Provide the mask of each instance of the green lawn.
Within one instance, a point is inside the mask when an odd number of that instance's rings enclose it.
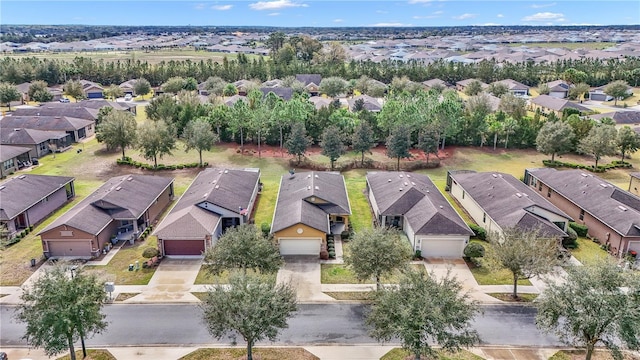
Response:
[[[512,297],[512,293],[490,293],[486,294],[489,295],[497,299],[508,302],[514,302],[513,298]],[[538,296],[538,294],[520,293],[518,293],[518,298],[517,302],[531,302],[535,300]]]
[[[575,249],[570,250],[572,255],[579,261],[584,264],[588,264],[598,260],[603,259],[609,258],[610,255],[605,251],[601,249],[599,244],[596,243],[589,239],[581,237],[577,239],[578,247]]]
[[[326,284],[375,284],[375,279],[369,279],[362,282],[358,281],[354,273],[346,265],[340,264],[321,264],[321,283]],[[399,279],[400,273],[396,273],[396,274],[382,278],[382,283],[397,283]],[[412,270],[426,272],[425,267],[421,264],[415,264],[411,266]]]
[[[328,295],[337,300],[354,301],[370,301],[374,299],[375,292],[371,291],[363,291],[361,292],[324,292]]]
[[[142,241],[137,241],[132,245],[125,243],[117,253],[111,260],[108,265],[100,266],[88,266],[84,268],[89,272],[94,272],[107,281],[112,281],[119,285],[146,285],[149,281],[155,272],[156,267],[148,268],[143,268],[143,263],[148,260],[141,255],[146,247],[157,247],[157,238],[153,235]],[[129,264],[135,264],[135,261],[139,261],[140,270],[128,271]]]
[[[483,358],[476,355],[466,350],[462,350],[457,353],[452,353],[446,352],[442,350],[438,350],[438,358],[434,360],[482,360]],[[409,358],[413,359],[412,354],[403,349],[399,348],[395,348],[390,351],[379,360],[405,360]]]
[[[345,181],[351,208],[352,215],[350,217],[350,223],[353,230],[356,231],[372,226],[372,215],[367,198],[364,192],[366,187],[366,182],[365,178],[366,172],[365,170],[352,170],[344,173]]]
[[[254,359],[267,360],[319,360],[319,358],[302,348],[288,348],[278,347],[276,348],[253,348],[253,353]],[[233,360],[246,359],[247,356],[245,347],[239,347],[237,348],[207,348],[199,349],[187,355],[180,358],[179,360],[208,360],[212,359],[221,360]]]
[[[87,349],[87,356],[84,360],[117,360],[108,350],[104,349]],[[75,351],[76,359],[82,359],[83,354],[81,349]],[[71,355],[66,355],[56,359],[60,360],[69,360]]]
[[[470,265],[470,270],[479,285],[513,285],[513,277],[510,271],[504,269],[496,270],[489,266],[474,267]],[[487,251],[491,245],[491,244],[487,242],[474,239],[470,242],[479,242]],[[532,285],[530,281],[526,279],[518,280],[518,285]],[[484,263],[487,262],[481,259],[480,262]]]

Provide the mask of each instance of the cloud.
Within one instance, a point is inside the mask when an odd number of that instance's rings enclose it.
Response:
[[[333,22],[336,23],[340,23],[344,22],[344,20],[342,19],[337,18],[339,19],[334,19]]]
[[[382,14],[386,14],[389,12],[385,10],[376,10],[376,13]]]
[[[535,4],[531,5],[531,8],[537,9],[540,8],[552,7],[557,5],[554,1],[553,3]]]
[[[440,18],[441,16],[444,12],[442,11],[436,11],[428,15],[426,15],[422,16],[418,15],[411,17],[414,19],[429,19]]]
[[[234,6],[229,4],[228,4],[226,5],[215,5],[211,6],[211,9],[213,10],[224,11],[229,10]]]
[[[424,4],[432,2],[434,0],[409,0],[408,3],[411,4],[420,4],[418,3]]]
[[[540,12],[532,15],[527,16],[523,18],[522,17],[522,21],[531,22],[537,22],[546,21],[544,22],[553,21],[557,21],[559,22],[564,21],[564,15],[561,13],[544,12]]]
[[[480,24],[480,26],[501,26],[501,24],[495,23],[483,23],[485,24]]]
[[[206,5],[202,3],[199,3],[194,5],[194,9],[198,10],[202,10],[205,9]]]
[[[502,14],[497,14],[496,17],[500,18],[504,18],[504,15]]]
[[[413,26],[412,24],[408,24],[397,22],[380,22],[382,23],[377,23],[368,25],[368,26],[375,27],[408,27]]]
[[[278,12],[275,12],[267,14],[269,16],[278,16],[281,14]]]
[[[308,5],[306,4],[293,2],[289,0],[277,0],[273,1],[261,1],[254,3],[249,4],[249,7],[254,10],[273,10],[286,8],[293,7],[308,7]]]
[[[460,20],[471,19],[477,17],[477,14],[465,13],[464,14],[457,16],[451,17],[454,19]]]

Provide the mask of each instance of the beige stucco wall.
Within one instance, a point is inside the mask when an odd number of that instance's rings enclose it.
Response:
[[[321,238],[324,244],[326,240],[326,234],[323,232],[303,224],[298,223],[298,224],[292,226],[274,233],[274,236],[276,239],[281,238]],[[298,233],[298,229],[302,229],[302,233]]]

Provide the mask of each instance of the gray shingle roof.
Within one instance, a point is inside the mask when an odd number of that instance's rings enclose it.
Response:
[[[31,145],[36,145],[47,141],[51,139],[60,139],[69,135],[66,132],[62,131],[45,131],[41,130],[20,128],[16,129],[0,127],[0,144]]]
[[[75,179],[71,177],[41,175],[23,174],[4,181],[0,184],[0,220],[7,221],[22,213],[49,195],[62,188]]]
[[[306,86],[312,83],[319,86],[322,79],[322,76],[319,74],[297,74],[295,79],[302,83]]]
[[[498,81],[494,83],[499,83],[504,85],[510,90],[528,90],[530,87],[526,85],[512,79],[506,79]]]
[[[293,94],[293,89],[289,87],[263,87],[259,89],[263,94],[265,97],[271,92],[273,93],[284,100],[289,100],[292,98]]]
[[[358,100],[363,99],[363,107],[368,111],[376,112],[381,111],[382,107],[378,101],[378,100],[370,96],[366,95],[359,95],[348,99],[349,109],[354,112],[355,105]]]
[[[548,220],[531,213],[526,209],[532,207],[538,207],[571,220],[571,217],[552,204],[528,186],[509,174],[485,172],[480,173],[472,172],[451,172],[451,176],[484,211],[490,217],[502,228],[516,227],[533,228],[540,227],[541,232],[555,236],[566,236],[566,233]]]
[[[93,120],[87,120],[80,118],[76,118],[64,116],[6,116],[0,120],[0,127],[13,129],[16,128],[27,128],[46,131],[75,131],[86,127],[95,123]]]
[[[640,198],[628,192],[622,190],[595,175],[578,170],[570,170],[560,171],[549,168],[540,168],[538,169],[527,169],[530,174],[551,187],[553,191],[563,196],[601,221],[623,236],[640,236]]]
[[[472,235],[473,233],[427,175],[402,172],[368,172],[366,176],[367,181],[382,215],[404,215],[415,233],[421,235]]]
[[[28,148],[16,146],[4,145],[0,145],[0,162],[3,162],[12,159],[29,152],[31,150]]]
[[[558,80],[550,82],[546,83],[546,84],[549,88],[550,91],[557,91],[559,92],[564,91],[568,91],[570,87],[568,83],[563,80]]]
[[[296,224],[301,223],[326,233],[330,232],[327,214],[344,215],[352,214],[343,175],[335,172],[313,172],[296,173],[293,177],[287,175],[282,175],[271,232],[280,231]],[[327,203],[321,204],[310,203],[312,197]]]
[[[125,175],[112,178],[40,232],[45,232],[62,225],[67,225],[91,234],[96,235],[113,220],[120,220],[137,219],[151,206],[162,192],[173,183],[173,179],[150,175]]]
[[[427,80],[422,82],[422,84],[428,87],[432,87],[436,85],[439,85],[447,87],[449,84],[443,80],[436,78],[434,79]]]
[[[610,118],[614,120],[616,124],[621,125],[632,125],[640,123],[640,111],[617,111],[613,112],[604,113],[600,114],[590,115],[590,118],[598,120],[605,118]]]
[[[578,104],[565,99],[560,99],[552,97],[548,95],[541,95],[531,100],[531,102],[542,107],[557,111],[562,111],[566,108],[573,108],[578,110],[582,112],[587,112],[591,110],[588,108]]]
[[[13,112],[12,116],[59,116],[57,117],[65,116],[88,120],[97,120],[98,114],[98,109],[93,109],[79,106],[75,103],[48,103],[45,105],[34,108],[18,108]]]

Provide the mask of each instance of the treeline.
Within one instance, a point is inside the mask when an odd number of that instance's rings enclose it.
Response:
[[[571,68],[588,74],[584,82],[591,86],[601,86],[615,80],[623,80],[635,87],[640,83],[640,58],[560,60],[554,63],[499,63],[487,60],[472,64],[454,63],[440,60],[430,64],[411,62],[384,61],[380,63],[368,61],[353,61],[345,62],[339,58],[331,58],[313,42],[298,42],[293,53],[287,45],[270,58],[260,57],[251,59],[244,54],[225,57],[220,63],[210,59],[197,61],[187,60],[169,60],[154,64],[144,61],[130,59],[112,62],[77,56],[72,62],[50,59],[6,57],[0,61],[0,81],[17,84],[41,79],[51,85],[64,83],[70,79],[86,79],[105,85],[118,84],[130,79],[145,78],[155,87],[173,77],[194,78],[200,83],[211,77],[216,76],[230,82],[242,79],[257,79],[264,81],[302,73],[318,73],[324,77],[337,76],[347,79],[356,79],[364,75],[389,84],[393,78],[406,76],[413,81],[420,82],[428,79],[439,78],[450,83],[469,78],[476,78],[488,83],[498,80],[510,78],[530,86],[559,79],[565,71]]]

